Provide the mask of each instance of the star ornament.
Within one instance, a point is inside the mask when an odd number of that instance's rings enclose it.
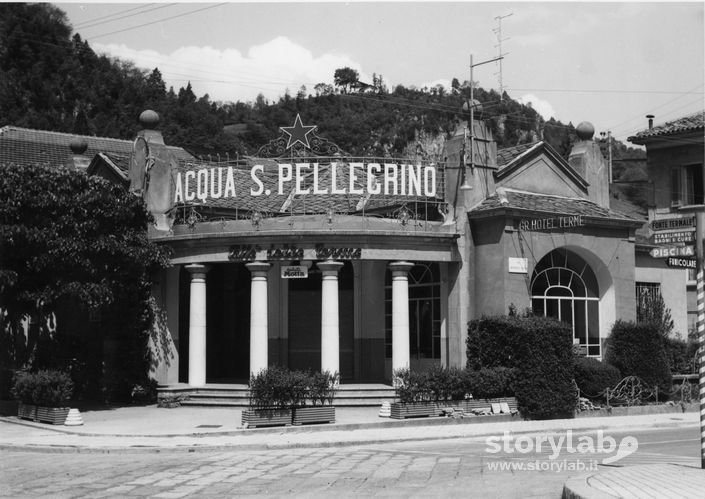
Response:
[[[299,113],[297,115],[293,126],[285,127],[280,127],[281,130],[288,135],[287,150],[297,143],[300,143],[307,148],[311,148],[310,147],[307,135],[313,132],[316,127],[315,125],[311,126],[303,126]]]

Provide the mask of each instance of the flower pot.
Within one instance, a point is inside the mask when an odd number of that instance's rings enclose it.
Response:
[[[37,406],[35,405],[19,402],[18,407],[18,417],[24,419],[35,421],[37,420]]]
[[[294,408],[293,417],[293,425],[324,423],[335,423],[335,407],[331,406],[309,406],[307,407],[298,407]]]
[[[66,407],[60,408],[37,406],[37,419],[41,422],[58,425],[63,425],[68,415],[70,408]]]
[[[252,428],[270,426],[288,426],[292,424],[292,409],[250,409],[242,411],[242,425],[247,428]]]
[[[422,417],[437,416],[439,413],[439,408],[437,403],[433,402],[418,402],[405,404],[405,403],[396,402],[391,404],[391,418],[396,419],[401,419],[417,417]]]

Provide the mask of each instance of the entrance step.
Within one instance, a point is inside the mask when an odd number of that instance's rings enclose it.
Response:
[[[248,386],[243,384],[209,384],[203,387],[193,388],[185,384],[164,385],[158,388],[159,398],[184,397],[180,404],[186,406],[248,407],[249,403]],[[334,401],[334,405],[340,407],[349,407],[380,406],[384,402],[391,402],[395,400],[395,392],[391,386],[382,384],[341,384]]]

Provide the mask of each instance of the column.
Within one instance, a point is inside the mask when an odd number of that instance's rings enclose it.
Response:
[[[341,262],[330,261],[318,262],[317,265],[322,274],[321,330],[321,371],[328,371],[331,373],[340,373],[339,360],[339,310],[338,287],[338,273],[344,264]]]
[[[250,342],[250,374],[256,374],[268,367],[268,291],[267,280],[268,274],[271,264],[264,262],[253,262],[245,265],[251,273]]]
[[[188,382],[190,386],[197,387],[204,386],[206,382],[206,274],[210,268],[206,265],[200,264],[189,264],[184,267],[191,273],[190,294],[189,339],[189,367]]]
[[[389,263],[389,267],[392,273],[392,371],[410,367],[409,327],[409,303],[408,280],[408,273],[414,264],[410,262],[402,262]]]

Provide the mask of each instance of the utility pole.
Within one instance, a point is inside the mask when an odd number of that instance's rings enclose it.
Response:
[[[474,109],[475,105],[474,100],[474,67],[497,61],[501,61],[502,57],[498,57],[493,59],[487,60],[477,63],[473,63],[473,56],[471,53],[470,58],[470,101],[469,105],[470,109],[470,122],[469,126],[470,132],[470,165],[471,171],[474,171]],[[460,188],[466,190],[471,188],[466,180],[463,186]],[[462,165],[466,171],[467,168],[467,164]],[[465,170],[466,178],[467,180],[467,173]]]
[[[498,23],[498,27],[492,30],[497,34],[498,44],[494,46],[498,47],[499,72],[499,86],[500,102],[503,98],[504,89],[503,82],[503,75],[502,60],[504,56],[509,54],[502,52],[502,42],[510,39],[508,38],[502,38],[502,19],[507,18],[513,15],[513,12],[504,16],[498,16],[494,18]]]

